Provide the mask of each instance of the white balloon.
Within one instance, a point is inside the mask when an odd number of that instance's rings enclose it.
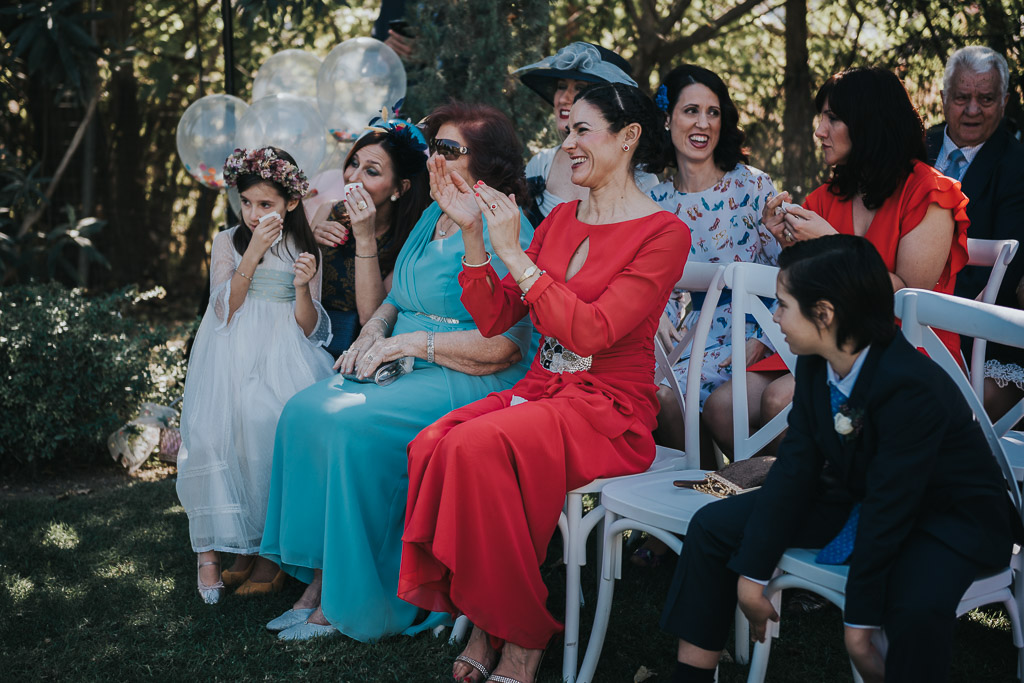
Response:
[[[204,96],[193,103],[186,109],[179,122],[176,133],[176,145],[179,156],[190,175],[207,187],[220,190],[225,187],[223,172],[224,162],[236,147],[236,135],[239,123],[249,109],[249,105],[239,98],[229,95],[218,94]]]
[[[369,121],[384,107],[391,108],[406,95],[406,73],[400,58],[389,46],[372,38],[360,37],[345,41],[333,49],[324,60],[317,77],[317,97],[320,111],[329,132],[340,141],[356,139],[364,130]]]
[[[252,89],[252,101],[254,102],[267,96],[281,93],[298,95],[302,97],[317,98],[317,79],[322,60],[311,52],[295,49],[287,49],[274,54],[261,65],[254,78]]]
[[[250,150],[268,146],[275,146],[289,153],[308,177],[319,169],[325,153],[324,123],[311,99],[289,94],[277,94],[255,101],[238,125],[237,146]]]

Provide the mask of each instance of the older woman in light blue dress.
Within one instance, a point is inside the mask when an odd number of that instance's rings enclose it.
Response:
[[[434,202],[413,229],[398,258],[391,293],[337,365],[344,372],[367,376],[379,363],[402,357],[414,357],[414,369],[387,386],[355,382],[337,375],[296,395],[285,407],[277,428],[267,518],[261,553],[310,586],[292,608],[268,624],[282,639],[295,640],[341,632],[355,640],[370,641],[398,633],[411,634],[441,623],[448,615],[426,615],[396,596],[408,482],[406,446],[420,431],[453,409],[512,386],[525,372],[534,352],[532,327],[526,318],[504,335],[485,340],[460,301],[462,288],[458,281],[465,249],[457,227]],[[427,130],[433,151],[446,157],[448,167],[475,183],[473,156],[509,156],[508,192],[516,192],[523,182],[521,154],[510,121],[494,109],[473,105],[449,104],[431,114]],[[529,245],[534,230],[523,217],[520,238],[524,248]],[[507,270],[496,258],[491,261],[502,275]]]

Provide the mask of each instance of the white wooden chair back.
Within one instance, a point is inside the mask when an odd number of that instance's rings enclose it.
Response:
[[[968,265],[986,267],[991,269],[985,286],[974,300],[990,304],[995,302],[1008,266],[1019,248],[1019,242],[1013,239],[1001,240],[990,240],[967,238]],[[978,397],[984,397],[984,368],[987,340],[975,336],[972,348],[970,367],[971,384]]]
[[[974,412],[977,420],[1008,484],[1009,492],[1017,509],[1022,510],[1021,494],[998,432],[988,417],[980,396],[976,393],[957,362],[934,332],[932,327],[1012,346],[1024,347],[1024,311],[1017,310],[924,290],[908,288],[896,292],[895,313],[902,321],[902,332],[911,343],[927,352],[930,358],[940,365],[955,382]]]
[[[774,299],[776,295],[776,284],[779,268],[753,263],[737,262],[729,265],[725,272],[725,283],[732,291],[732,396],[733,410],[734,462],[751,457],[761,450],[784,430],[790,409],[789,405],[767,424],[750,435],[746,382],[745,329],[746,316],[751,314],[791,373],[795,371],[796,357],[789,348],[779,327],[772,318],[772,314],[761,297]]]
[[[672,391],[684,417],[685,437],[685,457],[678,465],[678,469],[692,469],[700,467],[700,440],[699,436],[700,420],[699,402],[700,382],[707,339],[724,285],[725,265],[687,261],[683,275],[675,287],[690,292],[702,292],[706,293],[696,324],[687,329],[682,338],[670,351],[666,349],[659,338],[655,337],[655,358],[657,365],[655,384],[659,386],[664,379]],[[671,368],[691,344],[686,387],[680,387],[678,380]],[[694,406],[694,410],[687,410],[687,406]]]

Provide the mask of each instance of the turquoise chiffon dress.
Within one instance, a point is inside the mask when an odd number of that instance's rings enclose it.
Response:
[[[289,574],[308,584],[315,568],[323,568],[322,611],[330,623],[351,638],[365,642],[400,633],[412,634],[445,622],[447,615],[437,613],[417,623],[418,608],[396,597],[408,482],[406,446],[419,432],[452,410],[512,386],[524,375],[537,348],[532,326],[526,317],[504,335],[518,345],[523,360],[502,371],[488,376],[473,376],[416,358],[414,370],[386,387],[352,382],[335,375],[295,395],[285,406],[277,427],[267,515],[260,554],[278,563]],[[394,334],[425,330],[439,333],[476,328],[460,300],[462,289],[458,281],[464,248],[461,236],[432,240],[441,210],[436,203],[429,206],[410,234],[397,259],[392,290],[386,301],[399,309]],[[525,217],[521,219],[520,240],[524,250],[532,240],[533,228]],[[508,271],[495,256],[491,263],[502,278]]]

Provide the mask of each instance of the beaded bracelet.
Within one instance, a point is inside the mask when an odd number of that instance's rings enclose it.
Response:
[[[378,316],[373,316],[367,321],[367,325],[370,321],[377,320],[384,324],[384,331],[386,332],[390,329],[390,325],[388,321],[382,317]]]
[[[462,257],[462,263],[464,267],[475,268],[484,267],[491,263],[491,256],[489,252],[485,252],[486,258],[484,262],[479,264],[471,264],[467,262],[464,254]]]
[[[254,282],[252,277],[247,275],[241,271],[237,268],[236,269],[235,267],[234,272],[246,279],[250,281],[250,283]]]
[[[434,343],[434,331],[427,331],[427,355],[426,359],[428,363],[434,363],[434,354],[435,350]]]

